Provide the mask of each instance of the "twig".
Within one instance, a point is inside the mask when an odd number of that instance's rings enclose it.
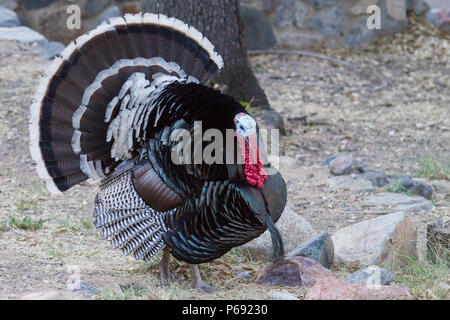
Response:
[[[290,55],[305,56],[312,57],[332,62],[341,65],[356,69],[361,68],[359,65],[355,64],[342,60],[334,58],[324,55],[312,52],[306,51],[276,50],[269,49],[265,50],[249,50],[248,55],[272,54],[285,55]],[[372,73],[379,78],[382,82],[381,84],[375,87],[366,89],[370,92],[375,92],[383,89],[388,86],[390,82],[389,82],[387,78],[381,74],[377,72],[372,70]],[[361,73],[367,73],[364,69]]]

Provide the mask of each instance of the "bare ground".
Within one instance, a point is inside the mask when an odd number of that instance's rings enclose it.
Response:
[[[293,209],[305,218],[319,231],[333,232],[341,227],[376,216],[372,214],[346,213],[345,209],[361,211],[365,195],[331,188],[327,185],[328,170],[320,164],[334,154],[347,154],[367,162],[370,167],[392,174],[409,173],[414,175],[417,170],[416,158],[430,152],[440,161],[449,161],[450,121],[449,41],[448,37],[417,25],[411,31],[362,51],[332,50],[323,53],[363,66],[355,69],[313,58],[263,55],[252,58],[252,63],[273,107],[281,113],[286,122],[287,135],[282,138],[282,154],[297,159],[298,169],[288,173],[287,182],[290,202],[294,205]],[[58,197],[50,196],[37,175],[28,151],[28,110],[40,76],[49,63],[39,59],[30,47],[2,41],[0,49],[0,222],[11,216],[45,220],[43,228],[36,231],[27,231],[14,228],[0,233],[0,299],[17,299],[27,293],[45,290],[55,290],[62,296],[68,298],[81,298],[82,293],[69,290],[66,285],[78,275],[72,271],[79,267],[81,280],[91,283],[100,290],[93,298],[104,299],[136,298],[143,299],[266,299],[270,292],[282,288],[261,286],[252,279],[246,280],[236,277],[233,272],[246,271],[253,275],[263,266],[263,262],[253,261],[236,250],[212,263],[201,265],[200,269],[206,281],[223,289],[211,295],[202,295],[190,288],[187,281],[191,276],[187,265],[172,260],[171,268],[183,282],[167,288],[161,287],[156,268],[113,250],[107,242],[102,240],[92,224],[93,202],[97,186],[85,183]],[[409,214],[418,227],[422,247],[425,225],[441,214],[449,216],[449,201],[443,195],[435,194],[433,200],[437,207],[428,214]],[[348,275],[352,270],[348,265],[337,265],[332,268],[339,276]],[[390,81],[384,89],[373,92],[369,90],[383,83],[375,73],[380,74]],[[415,292],[417,298],[437,298],[433,293]],[[281,289],[302,296],[307,290],[292,288]],[[132,286],[134,290],[124,290],[122,286]]]

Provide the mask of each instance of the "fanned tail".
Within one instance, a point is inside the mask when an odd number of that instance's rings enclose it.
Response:
[[[203,83],[218,71],[223,65],[222,58],[215,52],[212,44],[195,29],[174,18],[169,18],[163,15],[145,14],[138,14],[112,19],[74,41],[53,61],[41,82],[31,107],[30,128],[30,149],[32,157],[36,162],[39,176],[47,182],[47,187],[52,194],[64,191],[90,178],[103,178],[112,172],[122,159],[117,159],[133,151],[134,144],[130,142],[131,134],[119,136],[120,139],[128,139],[112,150],[118,135],[111,124],[119,114],[120,110],[127,107],[128,99],[142,99],[137,102],[145,103],[144,96],[137,97],[130,93],[126,84],[133,74],[140,82],[133,85],[141,85],[136,92],[149,94],[146,90],[156,89],[157,85],[152,85],[154,81],[160,83],[162,79],[181,79],[187,82],[196,82]],[[126,114],[128,123],[123,124],[137,130],[146,123],[137,109]]]

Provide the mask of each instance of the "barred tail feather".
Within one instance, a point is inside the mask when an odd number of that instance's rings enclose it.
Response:
[[[136,259],[149,261],[164,247],[163,234],[170,230],[166,227],[165,220],[165,216],[173,211],[163,212],[159,212],[149,207],[142,198],[136,191],[132,182],[133,176],[132,170],[128,170],[120,174],[105,180],[100,187],[101,190],[96,199],[94,214],[96,227],[101,229],[103,239],[108,239],[115,249],[121,249],[123,253],[127,255],[132,254]]]
[[[30,151],[33,159],[36,163],[39,176],[46,181],[49,192],[56,193],[64,191],[89,178],[100,178],[111,173],[120,161],[111,154],[113,144],[107,133],[112,121],[118,115],[121,101],[118,97],[131,76],[137,73],[143,74],[148,81],[179,79],[204,83],[223,66],[223,60],[214,50],[212,44],[195,29],[174,18],[147,13],[114,18],[75,40],[52,62],[41,81],[30,109]],[[119,151],[118,157],[125,154],[133,145],[131,140],[114,152]],[[147,124],[147,120],[140,119],[139,125]],[[130,117],[129,124],[137,126]]]

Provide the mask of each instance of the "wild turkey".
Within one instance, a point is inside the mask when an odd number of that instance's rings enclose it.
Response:
[[[114,248],[120,248],[124,254],[133,254],[135,258],[150,261],[159,251],[164,250],[160,268],[163,282],[167,281],[169,253],[178,259],[191,264],[195,283],[199,288],[206,288],[200,277],[197,265],[220,257],[236,246],[241,245],[259,236],[268,228],[271,233],[275,258],[283,256],[282,240],[274,224],[280,216],[286,204],[286,187],[280,173],[266,175],[270,164],[264,161],[264,146],[260,143],[258,126],[255,121],[235,99],[203,84],[221,69],[223,62],[211,43],[195,29],[174,18],[146,13],[115,18],[73,41],[51,65],[41,82],[31,109],[30,132],[30,149],[40,177],[46,181],[49,191],[55,193],[62,192],[88,179],[101,179],[100,189],[95,202],[95,226],[101,229],[102,238],[110,240]],[[228,129],[236,132],[239,155],[245,160],[242,165],[235,156],[231,162],[174,162],[170,155],[178,146],[171,138],[176,131],[183,129],[195,139],[195,125],[201,121],[201,137],[209,129],[216,129],[225,136]],[[223,159],[232,152],[223,145]]]

